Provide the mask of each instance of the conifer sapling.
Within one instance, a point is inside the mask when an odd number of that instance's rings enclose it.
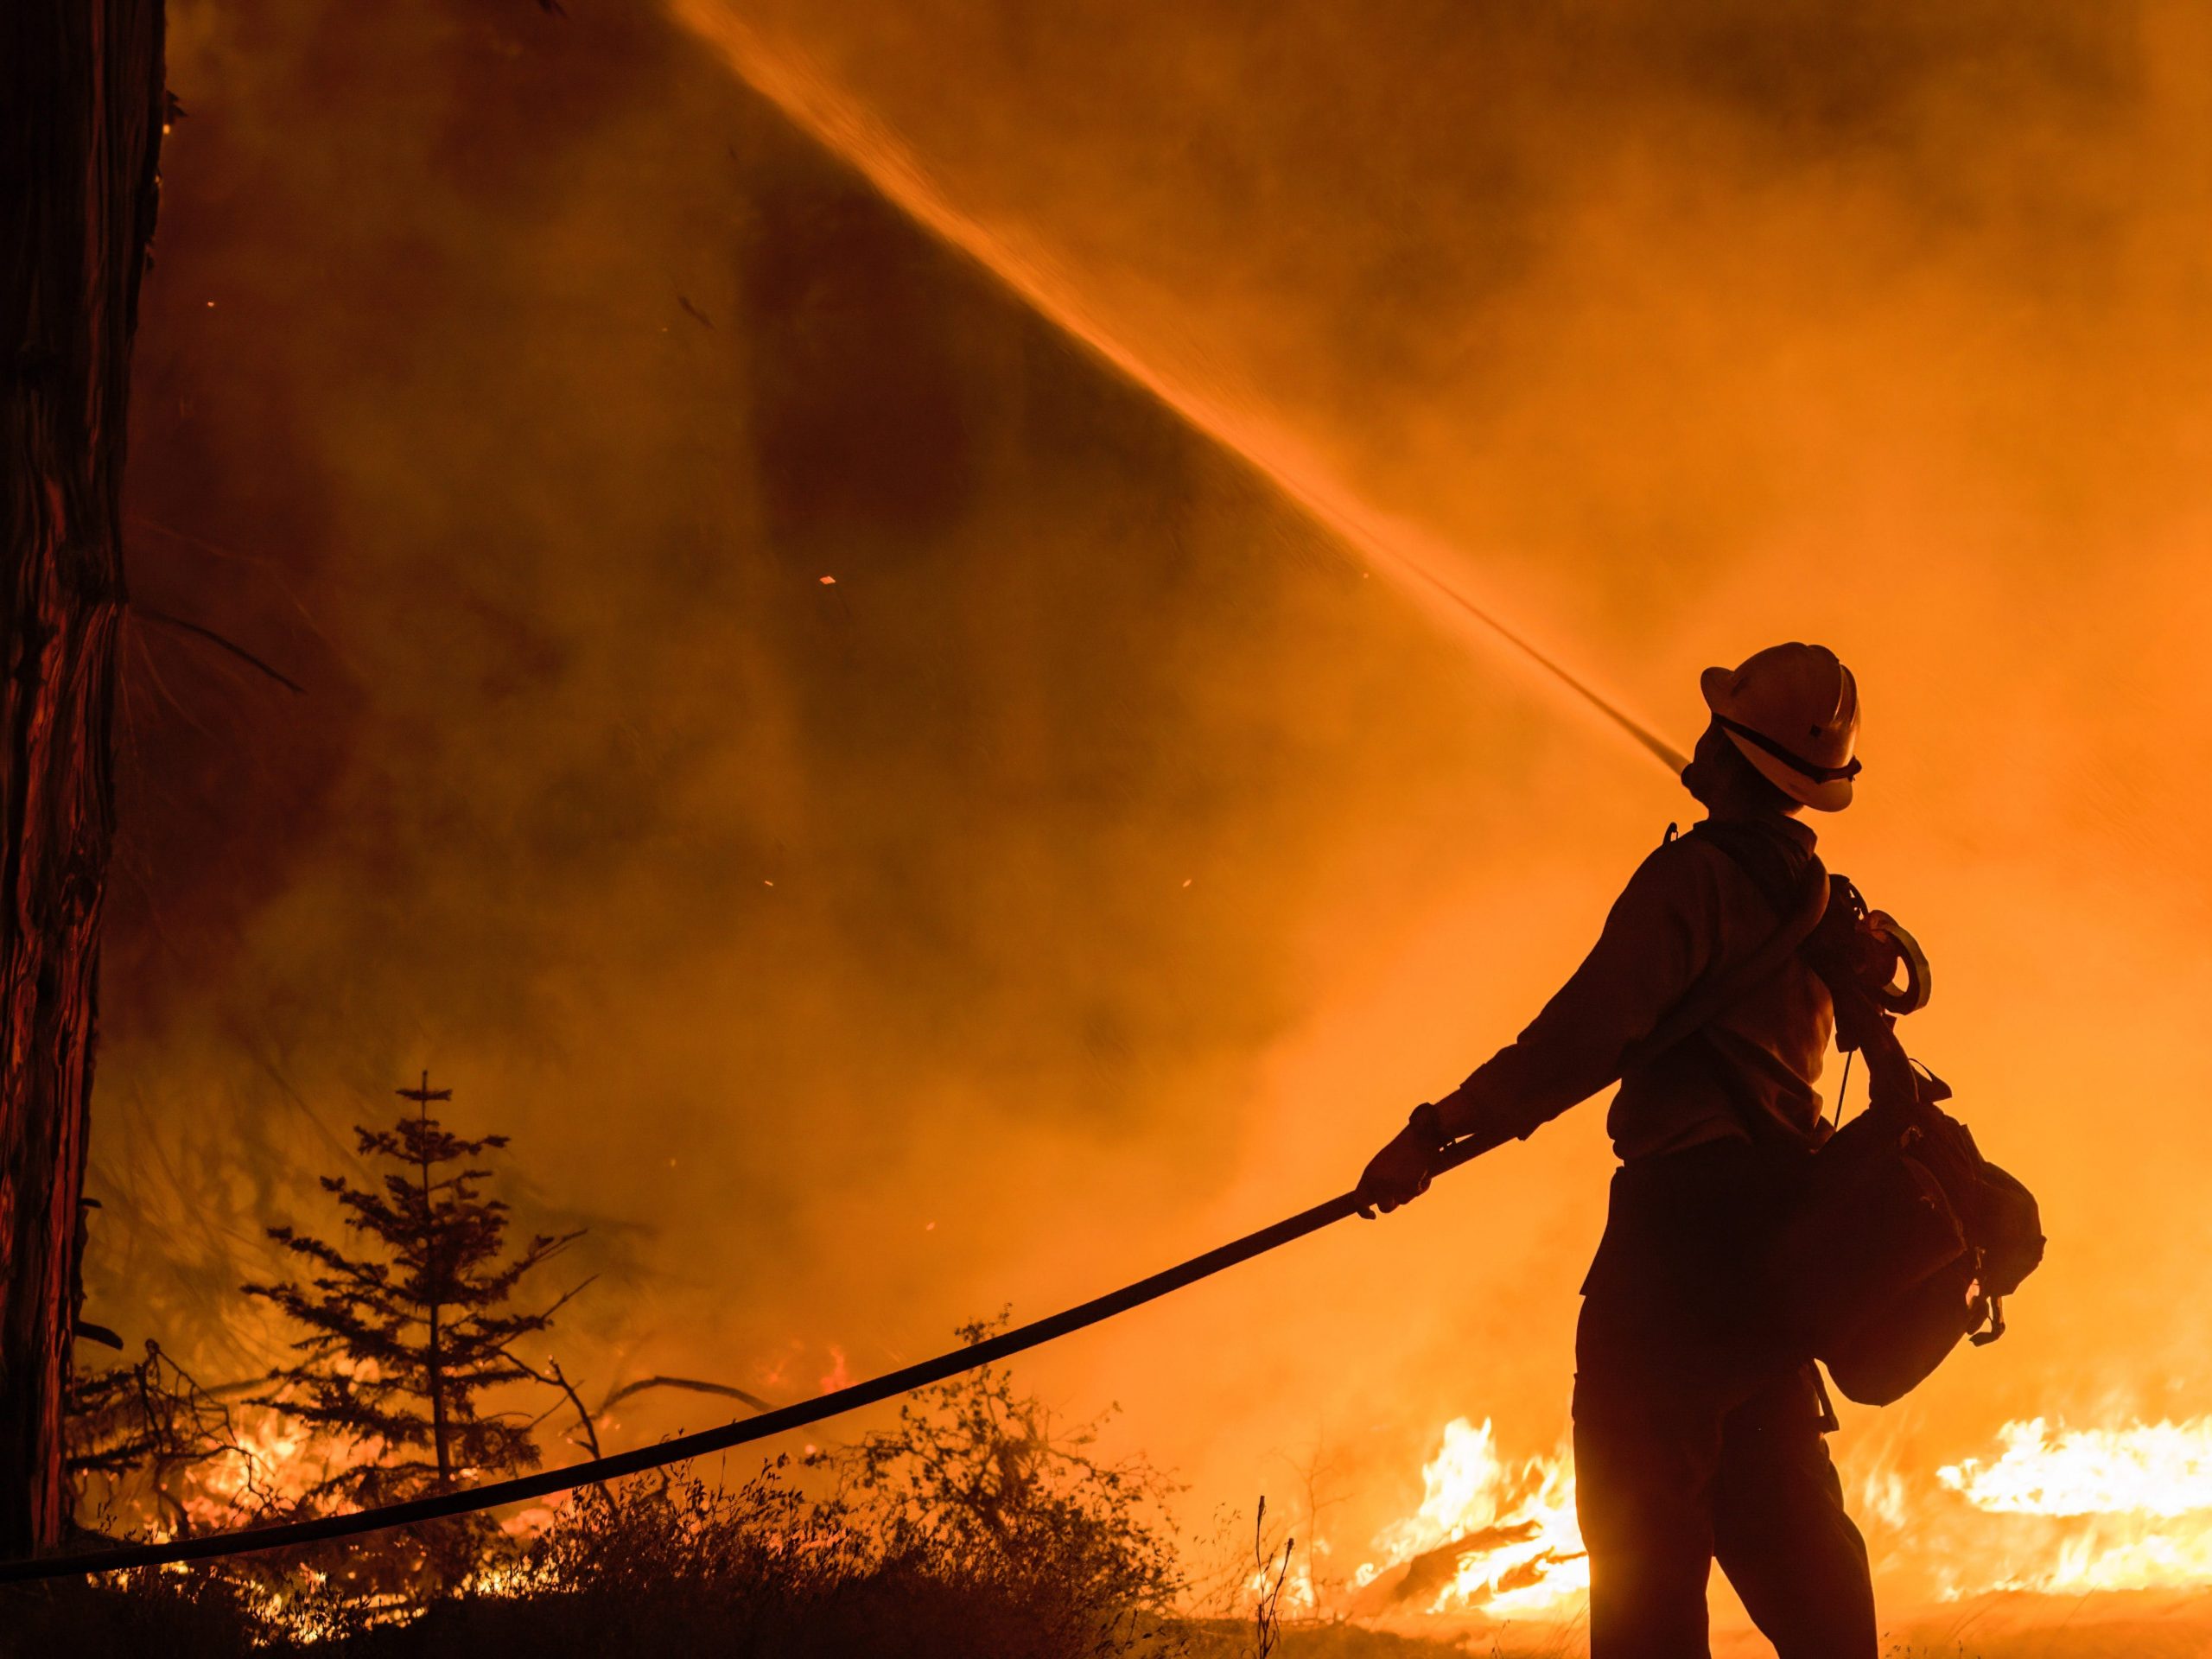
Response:
[[[427,1071],[417,1086],[396,1091],[416,1107],[389,1129],[355,1128],[359,1154],[385,1166],[380,1187],[360,1186],[336,1176],[321,1180],[345,1212],[346,1225],[373,1248],[359,1254],[284,1225],[268,1230],[289,1252],[314,1265],[308,1281],[245,1286],[307,1329],[294,1343],[299,1361],[276,1374],[281,1390],[265,1400],[348,1445],[357,1454],[307,1492],[307,1502],[390,1503],[537,1466],[540,1455],[524,1425],[482,1409],[486,1391],[542,1376],[509,1351],[518,1340],[545,1330],[572,1290],[537,1313],[509,1307],[520,1281],[580,1235],[537,1235],[514,1254],[506,1252],[507,1205],[479,1190],[491,1173],[474,1162],[508,1143],[503,1135],[469,1139],[450,1133],[429,1109],[452,1090],[430,1088]]]

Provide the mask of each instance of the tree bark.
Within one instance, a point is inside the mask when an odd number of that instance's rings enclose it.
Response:
[[[164,105],[162,0],[0,0],[0,1553],[15,1555],[56,1544],[67,1520],[60,1433],[77,1291],[76,1244],[95,1039],[99,926],[113,824],[112,717],[118,633],[124,596],[119,525],[130,358],[139,287],[154,226]]]

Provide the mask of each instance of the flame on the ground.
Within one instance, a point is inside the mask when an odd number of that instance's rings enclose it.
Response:
[[[2014,1536],[1984,1582],[1955,1581],[1946,1587],[1955,1596],[1993,1588],[2067,1594],[2212,1585],[2212,1416],[2114,1428],[2058,1428],[2041,1418],[2006,1424],[1999,1433],[1999,1453],[1993,1461],[1967,1459],[1937,1471],[1938,1483],[1987,1516],[2013,1517]]]
[[[1351,1586],[1368,1601],[1385,1600],[1410,1611],[1553,1617],[1567,1613],[1587,1592],[1587,1565],[1575,1512],[1573,1467],[1567,1453],[1511,1465],[1500,1457],[1490,1421],[1476,1425],[1461,1417],[1446,1425],[1437,1456],[1423,1467],[1424,1497],[1415,1514],[1384,1529],[1374,1541],[1382,1560],[1364,1564],[1354,1573]]]
[[[1854,1515],[1874,1549],[1878,1573],[1902,1591],[1955,1600],[1995,1592],[2073,1597],[2105,1592],[2190,1591],[2212,1586],[2212,1415],[2177,1421],[2071,1428],[2041,1417],[2003,1425],[1990,1452],[1928,1470],[1866,1446],[1840,1453]],[[1320,1538],[1265,1568],[1248,1587],[1294,1617],[1427,1614],[1565,1622],[1580,1614],[1587,1594],[1588,1567],[1575,1510],[1575,1476],[1570,1451],[1515,1460],[1502,1454],[1491,1421],[1458,1418],[1444,1426],[1415,1510],[1374,1535],[1370,1556],[1345,1580],[1325,1572],[1330,1546]],[[167,1536],[181,1520],[200,1531],[238,1524],[294,1501],[336,1468],[374,1456],[376,1448],[334,1444],[277,1410],[255,1405],[236,1412],[225,1451],[192,1471],[151,1532]],[[548,1526],[562,1505],[558,1499],[504,1516],[504,1529],[524,1538]],[[522,1580],[499,1568],[477,1586],[480,1593],[514,1593]]]
[[[257,1505],[295,1500],[306,1491],[316,1476],[313,1432],[305,1425],[267,1408],[251,1408],[238,1414],[229,1446],[199,1473],[195,1490],[184,1504],[196,1524],[217,1528],[229,1523],[240,1513]]]
[[[1878,1572],[1902,1592],[1955,1600],[1999,1591],[2076,1598],[2095,1592],[2212,1587],[2212,1415],[2183,1421],[2075,1428],[2039,1419],[2007,1423],[1996,1433],[1994,1453],[1916,1472],[1886,1460],[1853,1472],[1848,1452],[1839,1457],[1852,1481],[1853,1512],[1875,1548]],[[1375,1537],[1375,1557],[1359,1567],[1348,1583],[1355,1614],[1427,1613],[1564,1620],[1580,1611],[1589,1577],[1574,1507],[1575,1478],[1569,1452],[1515,1462],[1502,1456],[1491,1423],[1461,1419],[1445,1426],[1438,1452],[1423,1468],[1424,1495],[1418,1509]],[[1293,1576],[1284,1602],[1311,1608],[1315,1591]]]
[[[2051,1429],[2044,1418],[2005,1424],[1998,1435],[2003,1452],[1993,1464],[1969,1459],[1939,1470],[1938,1480],[1984,1510],[2069,1516],[2133,1512],[2169,1517],[2212,1510],[2212,1418],[2114,1429]]]

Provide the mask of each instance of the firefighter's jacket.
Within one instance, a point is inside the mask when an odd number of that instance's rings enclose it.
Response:
[[[1826,986],[1796,957],[1694,1037],[1622,1073],[1624,1058],[1712,968],[1751,957],[1781,925],[1777,909],[1737,855],[1696,830],[1664,843],[1643,861],[1611,909],[1596,946],[1518,1039],[1477,1070],[1457,1091],[1455,1108],[1471,1128],[1522,1136],[1621,1077],[1607,1123],[1618,1155],[1630,1163],[1722,1138],[1783,1138],[1812,1146],[1824,1132],[1817,1083],[1833,1030],[1833,1009]],[[1724,830],[1753,847],[1792,887],[1803,874],[1816,839],[1808,826],[1777,813],[1731,822]]]

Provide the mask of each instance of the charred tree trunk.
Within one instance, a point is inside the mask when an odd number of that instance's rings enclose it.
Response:
[[[14,1555],[54,1544],[67,1520],[60,1429],[75,1310],[76,1243],[95,1036],[99,931],[114,818],[111,733],[117,637],[124,596],[118,520],[130,358],[139,285],[154,224],[163,109],[162,0],[5,0],[0,3],[0,1553]]]

